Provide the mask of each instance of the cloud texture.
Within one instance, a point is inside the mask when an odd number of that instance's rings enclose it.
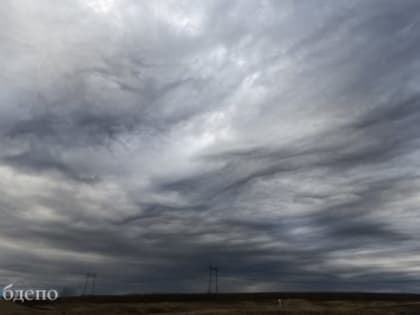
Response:
[[[175,291],[205,292],[208,264],[220,266],[220,288],[226,291],[283,290],[342,290],[419,291],[420,271],[420,137],[420,1],[285,1],[146,1],[114,0],[55,1],[4,0],[0,7],[0,202],[0,281],[5,284],[17,279],[21,285],[67,287],[79,292],[86,272],[98,272],[98,292],[107,293]]]

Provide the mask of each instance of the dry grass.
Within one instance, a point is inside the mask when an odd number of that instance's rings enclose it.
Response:
[[[64,303],[34,307],[21,306],[3,302],[0,303],[0,315],[23,315],[27,314],[36,315],[123,315],[127,314],[138,315],[156,314],[163,315],[276,315],[319,315],[324,314],[353,315],[357,314],[364,315],[409,315],[420,314],[420,303],[384,302],[319,301],[310,301],[302,299],[289,299],[284,301],[283,306],[279,306],[276,301],[266,302],[237,302],[229,303],[205,302],[197,303],[199,302],[143,303],[94,303],[78,302]]]

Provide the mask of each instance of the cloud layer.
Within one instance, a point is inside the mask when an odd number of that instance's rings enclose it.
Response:
[[[0,9],[1,68],[0,103],[0,280],[6,284],[16,280],[22,285],[66,287],[78,292],[86,272],[98,272],[98,292],[107,293],[177,291],[205,292],[208,264],[219,265],[222,291],[287,290],[348,290],[417,291],[420,278],[419,214],[420,168],[420,3],[416,1],[214,1],[154,1],[149,3],[127,0],[41,1],[5,0]]]

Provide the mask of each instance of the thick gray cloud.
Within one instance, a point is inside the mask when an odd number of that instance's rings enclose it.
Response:
[[[0,10],[0,57],[2,68],[0,83],[0,281],[5,284],[15,281],[22,286],[54,286],[80,290],[85,272],[98,272],[98,291],[105,293],[174,291],[206,291],[207,265],[216,263],[221,269],[221,289],[226,291],[281,290],[365,290],[418,292],[420,277],[420,216],[417,209],[420,199],[420,58],[420,3],[416,1],[163,1],[143,2],[124,0],[53,1],[3,0]]]

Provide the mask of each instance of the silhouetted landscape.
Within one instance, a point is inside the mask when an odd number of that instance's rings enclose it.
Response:
[[[220,294],[215,295],[201,294],[160,294],[117,296],[105,296],[64,298],[52,303],[27,303],[23,305],[8,303],[0,304],[0,314],[5,315],[33,314],[38,315],[74,315],[78,314],[109,315],[143,315],[150,314],[197,315],[201,314],[212,315],[235,315],[246,314],[250,315],[289,314],[303,315],[308,314],[332,314],[353,315],[357,314],[408,315],[420,314],[420,296],[407,294],[379,294],[357,293],[303,293]]]

